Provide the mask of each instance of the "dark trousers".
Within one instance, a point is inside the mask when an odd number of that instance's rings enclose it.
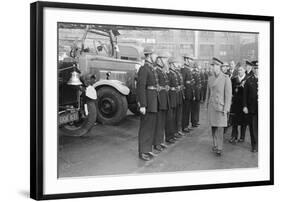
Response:
[[[156,130],[156,126],[157,114],[158,113],[146,112],[146,114],[140,116],[140,125],[138,137],[139,147],[139,153],[145,153],[152,152],[152,147],[154,136]]]
[[[195,125],[199,123],[199,119],[200,107],[200,102],[196,100],[194,101],[192,101],[191,108],[191,121],[192,125]]]
[[[177,132],[175,122],[176,124],[176,108],[170,108],[167,113],[166,123],[165,127],[165,131],[166,137],[165,135],[166,140],[168,140],[173,137],[175,136],[173,135]]]
[[[202,87],[200,91],[200,101],[205,101],[206,97],[206,92],[207,88],[206,87]]]
[[[183,109],[183,105],[181,104],[177,106],[176,109],[175,115],[176,121],[176,131],[181,131],[182,129],[182,123]]]
[[[159,145],[163,143],[164,142],[165,130],[166,118],[167,114],[167,110],[160,110],[157,114],[156,127],[156,131],[154,136],[153,145]]]
[[[253,149],[257,149],[258,147],[258,115],[256,114],[248,114],[247,117],[247,122],[249,126],[250,135],[251,141],[251,145]]]
[[[233,125],[232,128],[232,132],[231,136],[236,139],[238,139],[238,125]],[[244,139],[245,138],[246,126],[247,125],[241,125],[240,128],[240,139]]]
[[[184,100],[183,107],[182,124],[182,129],[189,127],[190,122],[191,110],[191,101],[189,100]]]

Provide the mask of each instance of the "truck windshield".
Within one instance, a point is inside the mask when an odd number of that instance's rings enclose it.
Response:
[[[89,32],[86,37],[84,43],[84,52],[95,53],[93,54],[104,56],[111,56],[112,54],[112,48],[109,37]]]

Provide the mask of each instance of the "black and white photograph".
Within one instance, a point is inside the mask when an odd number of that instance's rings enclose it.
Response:
[[[31,5],[31,46],[31,157],[31,197],[37,199],[52,199],[162,192],[267,185],[273,184],[273,53],[273,16],[266,16],[159,9],[48,2],[36,2]]]
[[[258,168],[258,60],[259,34],[223,31],[196,30],[130,26],[72,23],[58,22],[58,110],[58,133],[59,139],[58,162],[58,178],[89,176],[169,172],[248,168]]]

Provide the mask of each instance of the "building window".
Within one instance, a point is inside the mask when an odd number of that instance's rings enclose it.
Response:
[[[219,52],[221,56],[233,56],[234,54],[234,46],[232,45],[220,45],[220,49]]]
[[[214,45],[208,45],[202,44],[204,45],[200,45],[199,54],[200,59],[211,59],[214,55]]]
[[[215,35],[214,32],[206,31],[201,31],[200,30],[199,35],[200,40],[207,41],[212,41],[213,40]]]

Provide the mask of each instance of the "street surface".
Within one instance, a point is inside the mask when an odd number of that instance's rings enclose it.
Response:
[[[221,169],[250,168],[258,166],[258,153],[254,153],[250,152],[250,140],[248,127],[246,134],[246,141],[243,143],[231,144],[227,142],[230,137],[231,127],[225,136],[223,156],[219,157],[216,156],[211,152],[212,140],[210,132],[210,127],[208,127],[206,117],[206,110],[201,104],[200,121],[201,125],[186,136],[180,139],[174,145],[169,145],[167,149],[159,154],[151,161],[147,162],[138,159],[138,139],[139,119],[137,116],[130,114],[118,125],[114,126],[101,125],[99,124],[93,127],[89,133],[83,137],[60,137],[60,141],[58,155],[58,177],[70,177],[124,174],[143,173],[168,172],[198,170]]]

